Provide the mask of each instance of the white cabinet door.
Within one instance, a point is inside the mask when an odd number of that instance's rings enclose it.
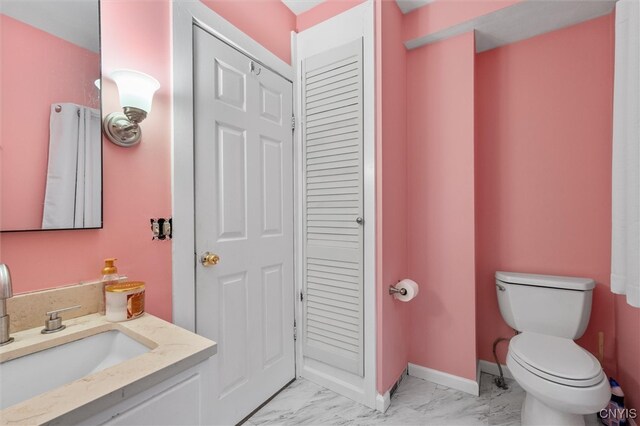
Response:
[[[220,256],[218,265],[206,267],[198,262],[196,268],[196,331],[218,343],[218,353],[214,358],[214,398],[211,402],[217,423],[237,423],[295,377],[294,350],[293,211],[292,84],[200,28],[194,27],[194,96],[196,233],[196,253],[212,252]]]
[[[117,414],[108,421],[102,424],[109,425],[131,426],[135,425],[139,426],[146,425],[161,426],[200,425],[205,424],[202,414],[203,409],[200,397],[200,390],[201,382],[204,378],[199,375],[194,375],[172,385],[125,411]]]
[[[311,57],[303,61],[303,87],[302,92],[304,163],[304,251],[303,355],[361,376],[364,372],[363,339],[363,102],[362,38]]]
[[[88,425],[156,426],[205,425],[212,424],[212,413],[208,401],[210,397],[211,358],[203,362],[136,393],[136,389],[145,388],[145,384],[141,383],[115,393],[107,398],[115,398],[120,401],[107,409],[99,407],[110,403],[98,401],[94,404],[80,409],[51,423],[65,425],[71,424]],[[153,382],[155,378],[146,378],[145,381]],[[97,408],[97,413],[89,414]]]

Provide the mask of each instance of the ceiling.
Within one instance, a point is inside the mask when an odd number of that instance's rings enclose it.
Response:
[[[298,15],[311,9],[324,1],[325,0],[282,0],[285,5],[295,14]],[[406,14],[413,10],[414,10],[434,1],[435,0],[396,0],[400,9]],[[386,2],[390,0],[382,0]]]
[[[408,13],[425,5],[434,1],[435,0],[396,0],[400,9],[401,9],[404,14]]]
[[[309,10],[319,4],[325,0],[282,0],[285,5],[295,14],[298,15]]]

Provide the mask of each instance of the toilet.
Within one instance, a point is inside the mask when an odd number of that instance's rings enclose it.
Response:
[[[590,317],[593,290],[596,284],[592,279],[506,272],[497,271],[495,275],[499,309],[506,323],[519,332],[510,342],[507,357],[507,365],[514,378],[526,393],[521,416],[523,425],[584,425],[584,415],[596,413],[607,405],[611,395],[608,380],[596,358],[573,341],[583,335]]]

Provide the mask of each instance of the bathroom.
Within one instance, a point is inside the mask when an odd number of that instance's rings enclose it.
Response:
[[[640,7],[637,0],[116,0],[48,1],[50,8],[75,7],[71,14],[28,6],[26,16],[15,12],[16,0],[0,0],[1,107],[0,147],[0,262],[10,269],[11,295],[4,289],[7,275],[2,273],[2,323],[14,340],[0,347],[0,424],[451,424],[597,424],[596,413],[610,401],[609,377],[614,378],[624,393],[624,416],[635,426],[640,402],[640,295],[637,284],[639,228],[623,228],[621,221],[638,222],[638,106]],[[140,141],[107,133],[119,123],[103,122],[95,180],[98,222],[43,230],[50,140],[58,103],[80,104],[106,117],[123,111],[123,85],[113,80],[122,68],[147,74],[160,84],[143,119],[118,116],[141,136]],[[536,332],[526,327],[516,336],[506,305],[520,301],[513,291],[525,288],[532,306],[550,307],[531,314],[535,323],[572,311],[579,330],[560,336],[571,352],[597,368],[598,400],[576,414],[558,409],[585,401],[568,375],[562,377],[561,395],[524,419],[523,401],[540,396],[514,367],[516,340]],[[107,258],[115,258],[121,280],[144,282],[144,315],[126,322],[106,322],[102,270]],[[25,49],[26,43],[52,37],[54,18],[76,16],[87,3],[93,4],[93,46],[74,47],[56,56],[51,43]],[[56,90],[77,70],[64,55],[77,48],[92,58],[77,99]],[[345,103],[344,90],[323,91],[317,76],[327,71],[330,88],[347,88],[356,101]],[[59,329],[60,322],[45,313],[79,305],[78,309],[61,312],[63,330],[41,335],[42,327]],[[102,363],[106,352],[117,364],[81,370],[81,361]],[[611,282],[626,266],[633,277],[626,286]],[[349,65],[344,81],[327,64]],[[502,369],[508,390],[495,385]],[[564,358],[542,343],[552,360]],[[353,137],[339,137],[346,122]]]

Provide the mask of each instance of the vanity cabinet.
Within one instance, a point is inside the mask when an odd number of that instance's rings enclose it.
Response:
[[[199,425],[211,424],[208,408],[207,398],[210,394],[209,387],[212,382],[210,375],[212,371],[210,366],[211,358],[132,396],[123,395],[123,400],[115,405],[79,422],[82,425],[120,425],[124,426],[139,425],[152,425],[156,426]],[[58,419],[63,421],[59,424],[65,423],[63,419]]]
[[[20,331],[14,334],[17,344],[0,347],[0,371],[3,396],[11,393],[17,401],[3,400],[7,406],[0,411],[0,424],[79,425],[178,425],[211,424],[212,405],[210,401],[214,384],[213,372],[217,343],[149,314],[144,315],[134,321],[115,323],[107,321],[104,315],[96,313],[66,320],[65,329],[56,334],[40,334],[41,327]]]

